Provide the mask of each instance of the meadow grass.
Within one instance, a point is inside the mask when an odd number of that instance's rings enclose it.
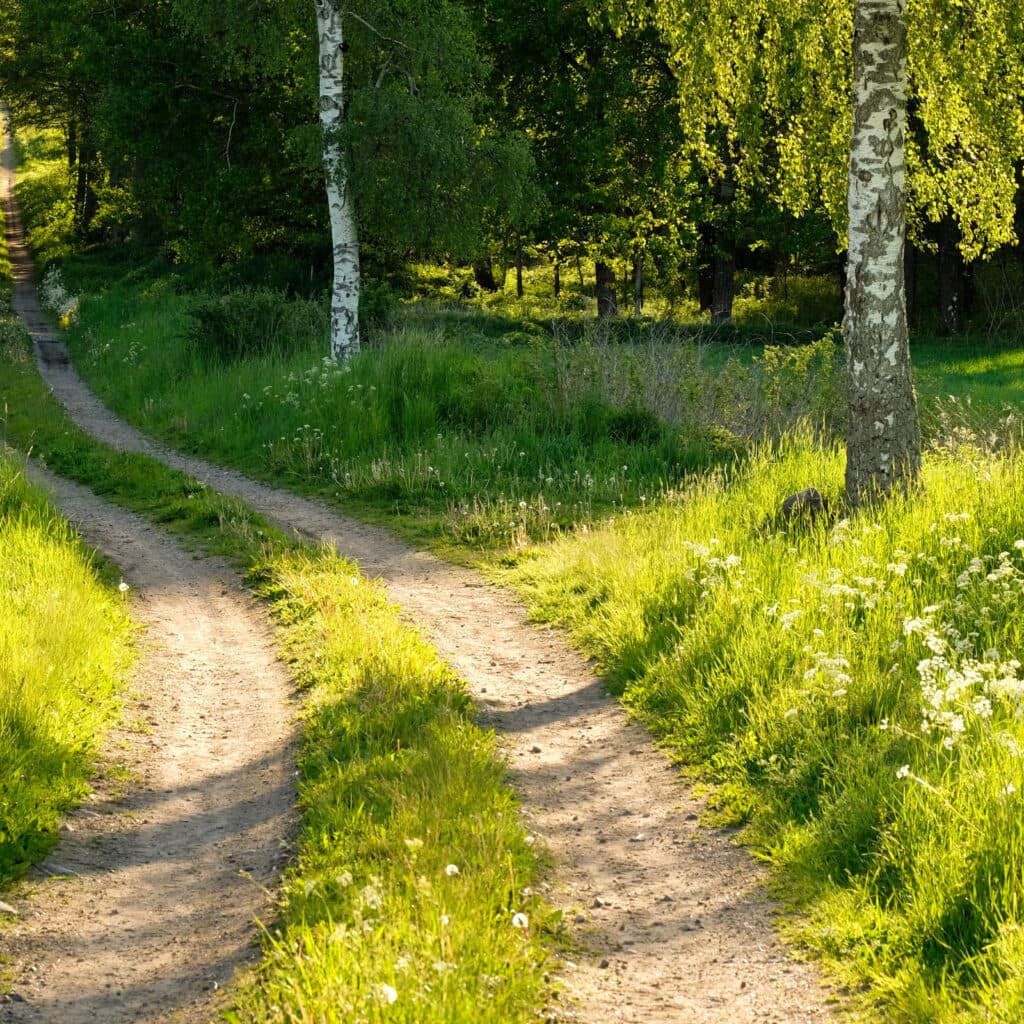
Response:
[[[282,647],[305,694],[299,786],[302,822],[294,859],[278,896],[278,915],[264,933],[265,960],[241,985],[227,1021],[404,1020],[421,1022],[473,1019],[508,1022],[533,1020],[553,997],[546,972],[558,916],[533,893],[540,858],[519,820],[494,735],[473,724],[474,710],[462,684],[387,602],[382,589],[332,553],[295,544],[240,503],[144,456],[121,454],[87,439],[66,419],[35,372],[24,333],[9,314],[0,316],[0,391],[6,439],[57,470],[204,548],[230,557],[269,604],[282,629]],[[64,791],[51,779],[39,780],[23,767],[67,764],[64,711],[36,681],[57,658],[40,651],[4,620],[0,645],[19,644],[31,664],[32,707],[41,706],[55,738],[46,749],[29,744],[31,719],[0,743],[0,766],[25,771],[26,784],[45,786],[58,804]],[[55,595],[47,576],[34,577],[36,553],[30,563],[0,547],[0,589],[45,610],[52,630]],[[95,619],[105,606],[96,598],[74,631],[104,636]],[[20,490],[0,480],[0,497],[20,502]],[[91,738],[96,725],[87,715],[71,717]],[[60,536],[60,527],[46,521],[35,532]],[[27,687],[15,675],[15,691],[25,704]],[[75,678],[86,682],[91,663],[84,661]],[[0,787],[21,786],[5,770]]]
[[[962,445],[927,455],[922,491],[850,518],[784,523],[772,514],[786,494],[811,481],[832,496],[841,490],[841,456],[798,437],[782,448],[765,449],[734,471],[696,479],[673,499],[583,537],[567,538],[509,559],[501,578],[522,592],[537,619],[564,625],[611,676],[629,708],[649,725],[695,776],[713,783],[714,819],[748,826],[744,839],[774,866],[779,892],[804,914],[791,931],[850,983],[871,985],[865,1000],[891,1021],[1014,1021],[1024,1012],[1024,947],[1019,940],[1024,890],[1024,724],[1024,682],[1019,663],[1024,627],[1024,458],[1014,445],[1001,453]]]

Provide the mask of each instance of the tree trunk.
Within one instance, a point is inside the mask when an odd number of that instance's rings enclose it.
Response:
[[[498,285],[494,276],[492,261],[490,254],[479,258],[474,262],[473,267],[474,278],[478,286],[489,292],[494,292],[498,290]]]
[[[78,146],[74,208],[74,221],[76,232],[80,238],[87,238],[98,207],[98,200],[95,188],[97,173],[98,155],[94,147],[83,140]]]
[[[319,44],[319,75],[320,121],[323,133],[323,161],[332,237],[333,267],[330,354],[334,360],[346,361],[360,349],[358,313],[360,280],[358,239],[353,207],[340,140],[343,111],[344,38],[341,14],[334,0],[314,0]]]
[[[735,196],[735,184],[726,176],[718,182],[714,194],[714,204],[716,208],[715,224],[712,233],[712,277],[711,316],[712,322],[723,323],[731,320],[735,288],[735,259],[736,249],[735,234],[729,208]]]
[[[912,382],[907,329],[904,273],[905,213],[905,169],[904,146],[907,89],[905,0],[855,0],[853,116],[849,170],[849,245],[844,330],[848,377],[849,417],[847,439],[846,495],[855,507],[897,491],[907,491],[918,479],[921,459],[919,421]]]
[[[959,246],[961,238],[959,227],[951,213],[946,213],[939,223],[938,266],[938,326],[940,334],[947,337],[959,333],[962,327],[963,313],[963,299],[964,261]]]
[[[69,168],[74,168],[78,155],[77,128],[76,116],[72,115],[69,118],[67,130],[67,156]]]
[[[598,305],[598,316],[602,318],[613,317],[617,315],[617,302],[615,290],[615,274],[611,265],[598,260],[595,265],[597,307]]]
[[[711,316],[712,322],[723,323],[731,320],[735,289],[735,258],[736,246],[734,234],[729,226],[716,227],[713,234],[714,242],[712,285]]]
[[[523,253],[521,241],[517,241],[515,256],[516,278],[516,288],[517,298],[522,299],[524,294],[523,279]]]
[[[632,273],[633,295],[633,309],[635,317],[641,317],[644,303],[644,260],[642,252],[638,251],[634,255]]]
[[[700,226],[699,232],[698,253],[698,294],[699,308],[701,312],[711,312],[714,289],[714,229],[710,224]]]

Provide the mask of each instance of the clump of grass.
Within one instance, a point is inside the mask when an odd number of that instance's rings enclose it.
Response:
[[[623,692],[625,701],[700,776],[714,782],[719,820],[748,824],[747,837],[775,867],[781,890],[809,915],[797,934],[851,980],[872,983],[871,999],[883,998],[887,1020],[963,1020],[984,1006],[996,1021],[1019,1019],[1024,1003],[1018,980],[1024,970],[1024,947],[1014,939],[1024,920],[1024,817],[1019,806],[1024,785],[1024,685],[1019,660],[1024,640],[1024,455],[1013,444],[1000,452],[965,444],[929,453],[921,492],[849,518],[781,525],[775,514],[784,496],[811,482],[835,497],[841,492],[841,456],[798,438],[781,448],[766,449],[732,472],[696,478],[675,500],[584,537],[566,538],[521,558],[501,576],[523,592],[538,618],[567,625],[587,652],[597,657]]]
[[[43,856],[55,840],[59,815],[88,792],[88,781],[94,769],[98,744],[118,711],[118,696],[131,660],[132,626],[118,586],[98,574],[89,554],[65,522],[25,480],[12,459],[0,455],[0,607],[4,608],[0,637],[0,886],[16,879]]]

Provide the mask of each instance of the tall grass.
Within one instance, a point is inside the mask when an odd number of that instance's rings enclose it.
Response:
[[[59,815],[87,792],[100,741],[118,710],[118,695],[131,659],[131,623],[118,587],[98,574],[88,553],[62,518],[25,481],[14,461],[0,454],[0,723],[0,886],[17,878],[55,842]]]
[[[1019,1020],[1024,1008],[1024,947],[1017,938],[1024,919],[1024,686],[1019,659],[1024,636],[1024,456],[1014,444],[1001,453],[963,446],[929,453],[922,491],[851,519],[782,522],[774,515],[785,495],[809,482],[834,495],[841,489],[841,457],[798,438],[780,450],[764,450],[732,474],[704,476],[659,508],[523,555],[502,577],[524,593],[536,617],[565,625],[611,675],[629,705],[700,777],[713,781],[720,819],[749,824],[747,839],[775,866],[782,892],[807,912],[799,937],[854,982],[871,982],[871,999],[883,998],[885,1019],[895,1021]]]

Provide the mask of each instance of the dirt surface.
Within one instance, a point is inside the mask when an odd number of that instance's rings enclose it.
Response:
[[[554,857],[546,895],[562,908],[582,951],[562,974],[578,1019],[594,1024],[619,1021],[647,1024],[735,1022],[818,1022],[831,1018],[815,969],[790,959],[773,934],[773,907],[760,890],[761,876],[748,855],[731,844],[729,835],[696,826],[702,805],[693,798],[644,730],[627,722],[619,706],[608,699],[589,665],[557,633],[533,628],[517,600],[474,573],[405,547],[386,532],[347,518],[318,503],[258,484],[236,473],[161,448],[112,415],[89,393],[57,346],[39,366],[48,383],[82,428],[119,449],[146,452],[247,503],[285,528],[328,543],[385,582],[390,596],[417,622],[478,698],[485,721],[503,735],[513,782],[523,804],[525,820]],[[18,304],[38,346],[59,341],[41,323],[29,289],[19,293]]]

